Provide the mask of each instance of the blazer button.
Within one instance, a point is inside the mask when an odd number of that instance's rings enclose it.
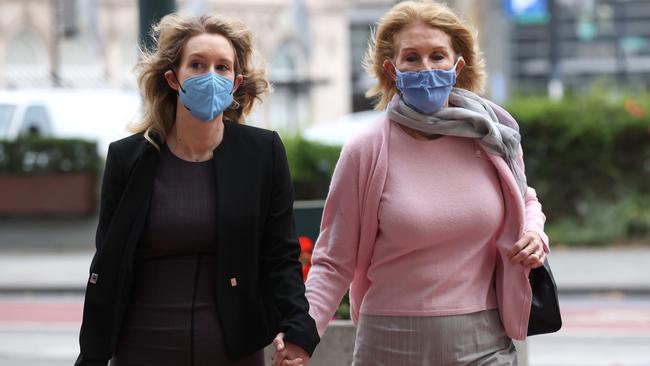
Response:
[[[230,279],[231,288],[232,287],[236,287],[237,285],[237,279],[234,277]]]

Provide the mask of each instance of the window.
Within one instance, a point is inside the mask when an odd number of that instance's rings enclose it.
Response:
[[[280,43],[272,58],[272,64],[270,77],[274,88],[271,104],[270,127],[274,129],[281,129],[292,132],[298,131],[302,123],[309,120],[310,101],[309,96],[309,88],[312,81],[307,78],[306,62],[307,54],[305,49],[296,38],[289,38]]]
[[[15,105],[4,104],[0,104],[0,139],[4,139],[8,137],[7,135],[9,126],[15,109]]]
[[[50,133],[50,123],[48,115],[44,107],[39,105],[38,105],[28,107],[25,113],[22,125],[20,131],[20,135],[26,136],[24,135],[48,136]]]
[[[64,37],[68,38],[75,37],[79,32],[78,23],[77,25],[78,17],[78,5],[76,0],[64,0],[61,2],[62,8],[62,13],[63,33]]]

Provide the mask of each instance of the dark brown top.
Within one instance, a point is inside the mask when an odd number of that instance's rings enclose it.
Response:
[[[215,166],[212,160],[201,162],[191,162],[180,159],[171,152],[167,146],[163,144],[153,189],[153,194],[145,229],[136,253],[137,260],[178,256],[192,254],[209,254],[214,255],[216,251],[216,229]]]

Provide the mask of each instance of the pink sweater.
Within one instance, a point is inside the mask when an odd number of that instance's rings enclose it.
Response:
[[[393,122],[391,130],[387,175],[378,213],[379,229],[371,262],[367,272],[370,286],[361,306],[360,313],[375,315],[404,316],[432,316],[465,314],[497,307],[492,275],[496,265],[496,250],[493,240],[503,221],[503,200],[496,170],[490,161],[483,156],[474,139],[455,137],[443,137],[432,141],[414,139]]]
[[[315,320],[321,336],[346,291],[350,287],[351,314],[354,322],[358,320],[360,306],[370,287],[368,272],[377,238],[379,206],[387,176],[390,129],[392,124],[385,118],[371,128],[348,142],[344,147],[332,178],[329,195],[325,204],[320,234],[313,252],[311,269],[306,285],[311,315]],[[543,230],[545,219],[533,188],[528,188],[523,198],[506,163],[500,156],[489,154],[477,145],[494,165],[499,175],[504,199],[505,216],[503,226],[495,240],[497,251],[495,277],[497,301],[502,322],[508,336],[514,339],[526,338],[531,302],[531,290],[528,278],[529,269],[522,265],[511,265],[506,254],[525,231],[536,231],[547,244],[548,240]],[[498,106],[492,105],[500,120],[509,119],[510,124],[517,126],[511,116]],[[448,256],[448,261],[461,261],[460,265],[471,265],[459,257]],[[405,280],[401,286],[408,287],[413,285]],[[412,288],[409,292],[414,293],[418,288]],[[393,276],[398,277],[401,273],[395,272]]]

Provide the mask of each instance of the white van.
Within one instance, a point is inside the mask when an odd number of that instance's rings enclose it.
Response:
[[[101,89],[48,89],[37,90],[0,91],[0,139],[13,140],[21,136],[36,134],[45,137],[79,138],[96,141],[98,145],[98,151],[102,156],[106,155],[109,143],[128,135],[127,125],[140,117],[142,100],[139,93],[119,90]]]
[[[351,138],[355,135],[368,128],[385,114],[385,112],[373,110],[368,110],[344,115],[337,119],[330,121],[321,121],[313,124],[302,131],[302,135],[306,140],[320,143],[328,145],[335,145],[342,146]]]
[[[0,93],[0,139],[13,140],[20,136],[32,134],[48,137],[52,135],[52,122],[48,106],[43,102],[21,93],[6,93]]]

